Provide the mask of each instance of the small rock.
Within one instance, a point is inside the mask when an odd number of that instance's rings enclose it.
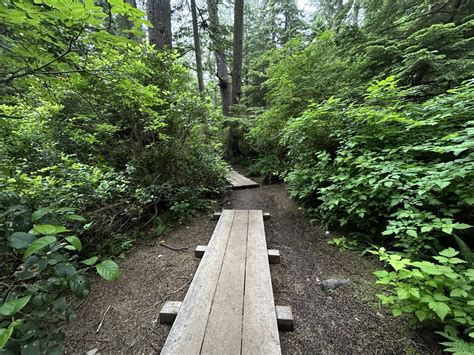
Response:
[[[323,289],[328,290],[333,290],[340,286],[348,284],[350,284],[350,280],[344,279],[328,279],[321,282]]]

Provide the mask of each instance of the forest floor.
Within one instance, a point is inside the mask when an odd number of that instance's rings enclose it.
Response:
[[[317,226],[311,224],[298,207],[288,196],[284,184],[273,184],[251,189],[229,191],[221,201],[218,208],[237,209],[261,209],[265,212],[270,212],[272,216],[265,224],[268,248],[278,248],[282,255],[280,264],[270,265],[276,305],[291,305],[295,321],[295,330],[291,332],[280,332],[281,345],[283,353],[367,354],[430,353],[437,352],[414,332],[408,329],[406,319],[394,319],[387,310],[381,308],[374,294],[376,290],[372,273],[379,266],[376,262],[349,252],[341,252],[335,247],[328,245],[327,240],[335,236],[331,231],[328,236]],[[199,244],[207,244],[216,223],[209,214],[198,216],[186,223],[175,228],[160,238],[149,236],[132,249],[121,264],[122,277],[115,283],[106,282],[97,278],[93,281],[92,292],[86,301],[77,306],[77,319],[65,326],[66,339],[65,343],[66,353],[83,353],[92,350],[102,353],[120,353],[141,354],[158,353],[162,348],[171,326],[158,324],[158,314],[165,300],[183,300],[190,282],[199,262],[194,256],[194,247]],[[351,280],[351,284],[342,286],[331,292],[327,292],[319,285],[322,280],[336,277]],[[178,251],[169,249],[160,244],[161,239],[174,248],[188,248]]]

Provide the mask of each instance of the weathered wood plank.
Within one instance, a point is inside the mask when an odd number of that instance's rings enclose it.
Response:
[[[201,351],[204,354],[240,354],[241,346],[243,304],[244,292],[246,250],[249,213],[247,210],[236,210],[233,225],[230,235],[229,240],[213,302]]]
[[[268,249],[268,259],[270,264],[276,264],[280,263],[280,251],[276,249]]]
[[[174,320],[175,320],[182,302],[176,301],[166,301],[159,313],[159,319],[161,324],[173,324]]]
[[[232,227],[235,212],[232,210],[224,210],[216,226],[203,258],[186,295],[175,321],[162,350],[160,354],[199,354],[212,304],[227,245]]]
[[[207,247],[203,245],[198,245],[195,249],[194,253],[196,258],[197,258],[201,259],[203,256]]]
[[[244,303],[243,321],[242,338],[242,354],[281,354],[280,343],[273,294],[264,228],[262,211],[257,211],[251,210],[249,213],[249,223],[247,241],[246,276],[245,280]]]
[[[249,179],[233,170],[232,170],[226,174],[226,178],[231,185],[235,188],[244,188],[257,187],[260,185],[259,184]]]
[[[276,309],[277,322],[279,330],[286,331],[290,331],[294,329],[294,322],[291,307],[289,306],[278,306],[277,304]]]

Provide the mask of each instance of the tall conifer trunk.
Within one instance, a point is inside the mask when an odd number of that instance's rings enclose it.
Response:
[[[234,31],[233,54],[232,84],[232,104],[235,105],[240,103],[241,95],[242,73],[242,64],[243,42],[243,20],[244,4],[244,0],[235,0],[234,9]]]
[[[170,0],[147,0],[147,9],[148,19],[154,27],[149,29],[149,40],[150,44],[154,44],[158,50],[168,49],[172,49],[172,41],[171,18],[171,9]]]
[[[214,51],[216,60],[217,70],[216,76],[218,77],[218,81],[221,94],[222,106],[223,114],[228,117],[230,113],[230,107],[232,99],[231,94],[231,86],[229,80],[229,76],[227,63],[225,53],[225,44],[221,34],[220,22],[219,21],[217,1],[215,0],[207,0],[208,14],[209,12],[210,31],[211,39],[214,47]]]
[[[203,73],[202,60],[202,56],[200,40],[198,23],[197,19],[196,2],[195,0],[191,0],[191,11],[192,17],[193,35],[196,67],[198,83],[198,86],[200,94],[203,95],[204,89]]]

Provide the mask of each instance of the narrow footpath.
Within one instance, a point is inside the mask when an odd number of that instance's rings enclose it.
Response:
[[[284,184],[273,184],[251,189],[229,191],[218,208],[239,209],[261,209],[272,214],[271,219],[265,223],[268,247],[279,249],[282,255],[281,264],[271,265],[271,272],[276,305],[291,305],[295,322],[295,331],[280,333],[282,351],[286,354],[301,353],[347,354],[352,353],[376,354],[397,353],[432,353],[420,337],[408,329],[406,320],[393,318],[387,310],[381,308],[375,296],[372,273],[378,266],[371,261],[348,252],[341,252],[326,242],[335,236],[332,232],[327,233],[309,222],[298,207],[288,196]],[[65,326],[67,353],[114,353],[147,354],[160,352],[171,326],[158,324],[158,313],[165,300],[183,300],[190,282],[199,262],[194,256],[194,248],[199,244],[207,244],[216,223],[208,214],[199,216],[174,229],[162,238],[148,237],[130,251],[121,265],[122,277],[114,284],[95,279],[89,299],[77,306],[78,319]],[[321,282],[330,278],[341,278],[351,280],[350,284],[328,291],[321,286]],[[163,240],[166,247],[159,243]]]

